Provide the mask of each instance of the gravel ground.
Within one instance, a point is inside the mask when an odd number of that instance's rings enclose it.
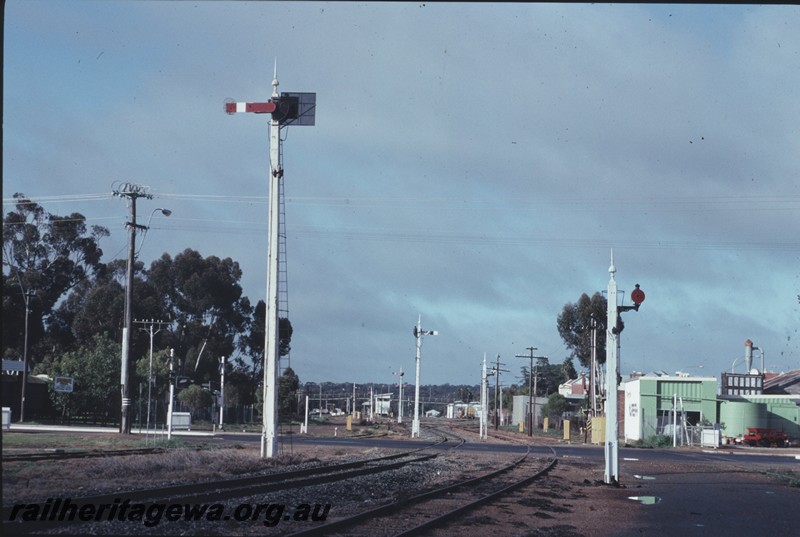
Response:
[[[430,462],[411,465],[395,472],[279,493],[224,502],[225,514],[245,515],[250,506],[264,505],[255,520],[235,521],[170,522],[165,519],[150,527],[140,522],[110,522],[65,525],[47,533],[64,534],[147,535],[286,535],[311,527],[315,516],[333,519],[353,511],[362,511],[391,501],[402,495],[436,487],[495,468],[519,456],[455,451],[439,457]],[[273,461],[260,460],[257,446],[199,451],[189,448],[176,449],[165,455],[116,457],[109,459],[72,460],[48,463],[3,463],[3,504],[8,504],[113,492],[136,489],[181,482],[193,482],[254,473],[268,473],[295,467],[366,458],[389,454],[394,450],[294,445],[290,454]],[[563,458],[548,475],[529,486],[465,516],[461,522],[436,531],[432,535],[474,537],[490,534],[529,537],[594,537],[638,534],[637,525],[643,508],[627,498],[641,493],[643,485],[628,478],[619,489],[602,484],[603,464],[595,459]],[[699,465],[694,469],[674,463],[648,463],[646,471],[630,463],[622,463],[626,477],[638,472],[664,476],[702,470],[708,473],[708,466]],[[714,471],[721,476],[743,471],[733,466],[717,466]],[[13,527],[4,524],[4,534],[13,534]],[[545,438],[536,441],[557,443],[557,439]],[[473,441],[478,439],[471,433],[462,433]]]

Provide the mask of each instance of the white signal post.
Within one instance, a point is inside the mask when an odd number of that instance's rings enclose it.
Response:
[[[615,279],[616,269],[613,260],[613,251],[611,257],[611,264],[609,268],[610,278],[608,286],[607,307],[606,376],[606,401],[605,406],[606,420],[605,443],[605,460],[604,483],[609,484],[618,483],[619,477],[618,462],[617,381],[617,347],[618,335],[614,329],[618,315],[617,308],[617,283]]]
[[[420,357],[423,335],[430,335],[435,336],[439,333],[433,330],[423,331],[421,328],[421,314],[418,320],[418,324],[414,327],[413,332],[416,339],[416,378],[415,393],[414,416],[412,423],[412,438],[419,437],[420,433],[419,408],[420,380]]]
[[[265,359],[263,385],[263,424],[261,442],[261,458],[273,458],[277,453],[277,393],[279,349],[278,289],[279,285],[279,260],[281,255],[279,238],[280,216],[280,200],[283,171],[281,159],[281,148],[280,129],[291,124],[298,125],[314,125],[315,94],[278,94],[277,66],[275,68],[272,97],[270,101],[253,103],[241,102],[225,102],[225,113],[232,114],[241,112],[258,114],[265,113],[272,114],[269,131],[270,149],[268,248],[267,293],[267,312],[265,342]]]
[[[620,334],[624,327],[620,316],[621,312],[632,310],[638,311],[640,305],[644,300],[645,296],[636,283],[635,290],[630,294],[635,306],[617,306],[617,283],[615,279],[616,270],[612,250],[609,270],[610,276],[607,300],[606,380],[605,385],[606,391],[605,412],[606,416],[605,439],[605,461],[604,480],[606,484],[617,485],[619,481],[618,448],[618,400],[619,342]]]

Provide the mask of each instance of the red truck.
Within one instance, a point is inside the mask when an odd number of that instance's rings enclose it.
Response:
[[[748,432],[743,438],[743,443],[751,446],[776,447],[785,447],[788,442],[788,436],[783,430],[767,428],[748,428]]]

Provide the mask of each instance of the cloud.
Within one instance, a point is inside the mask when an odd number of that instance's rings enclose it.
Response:
[[[623,336],[623,368],[676,369],[707,359],[706,373],[726,369],[744,336],[779,351],[783,360],[796,361],[800,267],[797,125],[800,71],[793,68],[800,44],[795,32],[800,12],[795,6],[609,6],[517,4],[392,4],[216,2],[52,3],[11,2],[6,7],[4,190],[36,197],[110,191],[114,179],[149,184],[158,197],[140,208],[142,215],[161,205],[174,210],[170,219],[158,219],[143,248],[143,260],[193,247],[206,256],[232,257],[242,265],[244,290],[253,303],[265,296],[268,118],[252,114],[225,115],[224,99],[263,101],[270,97],[275,57],[282,91],[317,92],[317,125],[284,129],[290,315],[295,329],[292,364],[304,380],[372,381],[399,367],[413,369],[414,340],[409,331],[419,316],[442,334],[426,343],[425,382],[477,383],[483,351],[509,358],[533,344],[559,362],[567,355],[554,326],[563,304],[607,288],[609,252],[613,246],[622,290],[640,283],[649,297]],[[125,204],[110,197],[103,201],[46,206],[55,213],[77,210],[113,231],[104,249],[110,258],[124,248]]]

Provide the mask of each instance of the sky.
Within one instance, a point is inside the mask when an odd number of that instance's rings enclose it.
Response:
[[[717,5],[645,5],[156,1],[6,0],[4,17],[3,82],[3,212],[13,210],[12,194],[22,192],[59,216],[77,211],[112,233],[101,242],[105,261],[126,258],[127,204],[111,194],[119,181],[148,185],[154,198],[137,203],[141,222],[162,206],[173,211],[168,219],[156,211],[138,257],[148,265],[165,252],[173,256],[188,248],[240,263],[244,293],[253,303],[266,297],[267,272],[268,115],[224,114],[224,101],[268,101],[276,62],[280,91],[317,93],[316,124],[282,129],[285,180],[289,316],[294,328],[290,363],[303,382],[393,383],[401,367],[414,383],[416,323],[439,334],[422,338],[421,384],[479,384],[483,354],[504,364],[503,385],[516,383],[530,346],[556,364],[569,356],[555,325],[564,305],[607,289],[612,248],[621,304],[638,283],[647,296],[639,311],[625,313],[620,358],[622,373],[660,371],[719,377],[721,371],[744,372],[744,341],[749,338],[763,351],[767,370],[800,368],[800,88],[800,6]]]

